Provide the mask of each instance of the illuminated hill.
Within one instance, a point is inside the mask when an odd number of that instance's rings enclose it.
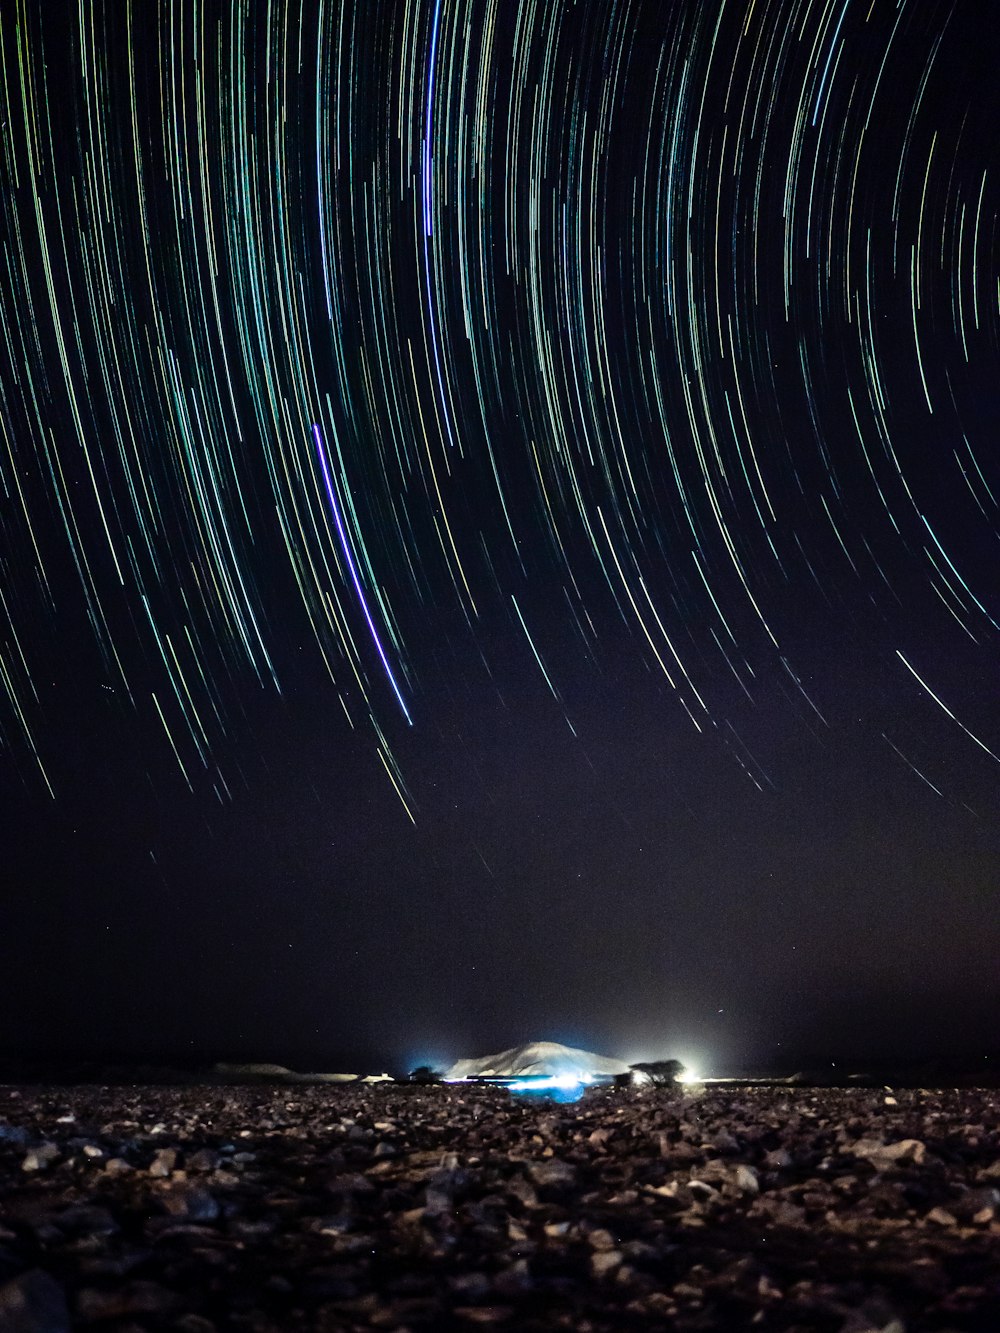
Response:
[[[529,1042],[493,1055],[456,1061],[444,1074],[447,1081],[488,1077],[510,1078],[519,1077],[562,1077],[573,1076],[583,1080],[588,1077],[608,1077],[629,1072],[629,1066],[623,1061],[553,1042]]]

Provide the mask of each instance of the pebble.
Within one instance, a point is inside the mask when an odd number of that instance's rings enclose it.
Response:
[[[162,1148],[157,1151],[148,1169],[148,1174],[153,1177],[162,1178],[169,1177],[176,1167],[179,1155],[176,1149],[170,1148]]]
[[[25,1172],[44,1171],[60,1157],[60,1149],[56,1144],[49,1142],[43,1142],[37,1147],[28,1152],[21,1163],[21,1169]]]
[[[77,1295],[77,1315],[83,1322],[92,1322],[123,1318],[134,1315],[151,1315],[162,1314],[177,1309],[180,1303],[179,1297],[155,1282],[135,1280],[113,1290],[102,1290],[84,1287]]]
[[[496,1324],[513,1330],[664,1328],[680,1333],[757,1328],[845,1333],[919,1333],[1000,1328],[1000,1291],[981,1276],[1000,1270],[1000,1133],[992,1093],[895,1093],[888,1106],[882,1090],[708,1089],[696,1100],[659,1089],[589,1093],[576,1105],[532,1104],[491,1088],[384,1088],[271,1090],[267,1089],[77,1089],[56,1104],[68,1117],[60,1124],[43,1090],[0,1092],[0,1333],[68,1333],[72,1324],[101,1333],[281,1333],[285,1328],[418,1330]]]
[[[215,1220],[219,1214],[219,1205],[213,1196],[204,1189],[184,1183],[180,1183],[169,1187],[160,1194],[159,1199],[169,1214],[198,1222]]]
[[[591,1257],[590,1264],[591,1273],[598,1279],[604,1278],[622,1265],[623,1257],[621,1252],[615,1249],[597,1250]]]
[[[0,1287],[0,1333],[71,1333],[70,1315],[63,1288],[44,1270],[35,1268],[24,1272]]]

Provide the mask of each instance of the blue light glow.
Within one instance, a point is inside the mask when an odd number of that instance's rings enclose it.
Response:
[[[579,1076],[572,1074],[563,1074],[539,1078],[527,1078],[516,1080],[508,1084],[509,1091],[521,1095],[540,1095],[559,1102],[573,1102],[579,1099],[592,1081],[589,1075]]]

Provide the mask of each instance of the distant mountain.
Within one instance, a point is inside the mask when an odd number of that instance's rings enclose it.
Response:
[[[582,1080],[586,1077],[608,1077],[629,1072],[629,1066],[623,1061],[552,1042],[531,1042],[488,1056],[459,1060],[443,1073],[446,1081],[488,1077],[510,1078],[519,1077],[577,1077]]]
[[[214,1065],[212,1073],[228,1082],[303,1083],[308,1084],[325,1083],[382,1082],[391,1081],[391,1076],[385,1073],[361,1075],[352,1073],[297,1072],[277,1064],[267,1063],[235,1063],[219,1062]]]

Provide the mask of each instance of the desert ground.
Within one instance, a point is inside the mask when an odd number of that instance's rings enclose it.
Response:
[[[819,1330],[831,1333],[998,1332],[1000,1325],[1000,1092],[776,1089],[592,1090],[573,1105],[518,1098],[494,1087],[347,1087],[75,1088],[0,1087],[0,1333],[57,1333],[77,1327],[103,1333],[385,1329],[635,1330]]]

